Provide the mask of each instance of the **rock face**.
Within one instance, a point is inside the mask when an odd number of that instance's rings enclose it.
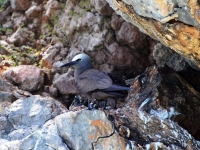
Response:
[[[28,1],[22,0],[2,0],[0,4],[0,104],[0,150],[15,149],[25,150],[29,149],[42,150],[60,149],[65,150],[74,149],[79,150],[99,149],[130,150],[135,149],[139,150],[144,149],[170,149],[175,150],[186,149],[200,150],[200,132],[199,128],[200,120],[200,74],[198,70],[199,64],[199,1],[146,0],[141,1],[131,0],[107,0],[109,4],[104,0],[32,0]],[[91,57],[94,68],[113,74],[113,79],[118,81],[115,76],[126,81],[127,86],[132,86],[126,99],[117,102],[117,109],[113,109],[115,99],[108,99],[106,110],[102,111],[103,101],[99,106],[99,110],[87,110],[88,100],[78,94],[73,76],[74,68],[59,68],[63,63],[68,62],[79,53],[86,53]],[[162,43],[159,43],[144,34],[148,34]],[[176,54],[172,49],[176,50]]]
[[[196,0],[192,1],[170,1],[172,0],[164,1],[165,0],[159,1],[155,0],[145,1],[138,2],[137,0],[133,0],[129,1],[123,0],[118,1],[114,0],[107,0],[112,8],[119,14],[127,21],[130,22],[139,28],[143,32],[167,46],[171,48],[180,54],[192,61],[196,66],[200,67],[199,57],[200,58],[199,52],[200,50],[200,44],[199,46],[200,41],[199,37],[200,33],[199,27],[200,23],[200,17],[199,13],[200,7],[199,1]]]
[[[20,66],[8,69],[9,70],[5,71],[3,75],[9,80],[12,82],[13,82],[18,85],[20,89],[30,91],[34,91],[39,89],[43,83],[43,78],[42,73],[40,69],[34,66],[28,65],[22,65]]]
[[[101,111],[95,110],[96,111],[92,111],[86,110],[88,111],[73,112],[69,112],[56,117],[55,120],[56,124],[58,127],[58,129],[66,143],[70,143],[69,148],[78,150],[95,149],[102,149],[106,150],[111,148],[117,150],[121,150],[126,148],[126,144],[125,140],[116,133],[115,132],[114,126],[112,124],[107,118],[105,113]],[[104,137],[108,137],[105,140]]]
[[[129,138],[133,140],[142,145],[152,142],[160,142],[170,149],[196,149],[196,150],[200,148],[198,144],[191,135],[191,134],[197,138],[199,135],[199,122],[200,118],[197,112],[198,107],[200,103],[199,98],[199,92],[192,88],[188,83],[172,70],[169,67],[168,70],[164,69],[159,69],[156,67],[152,67],[147,69],[144,73],[134,79],[133,86],[134,90],[130,92],[123,107],[119,108],[117,112],[109,111],[114,117],[119,130],[122,130],[122,135],[127,136],[128,131],[130,132]],[[127,129],[130,129],[124,133],[123,129]],[[126,127],[121,126],[122,124]],[[184,127],[185,129],[181,128]]]
[[[44,149],[51,150],[52,148],[57,149],[61,149],[65,150],[72,149],[80,150],[87,149],[108,149],[113,148],[117,150],[125,149],[128,144],[124,138],[119,136],[115,129],[113,125],[107,118],[104,112],[99,110],[92,111],[86,110],[79,111],[73,112],[68,112],[62,104],[55,100],[51,98],[47,97],[42,97],[37,95],[26,98],[21,98],[16,101],[5,110],[4,110],[0,116],[1,128],[0,140],[1,148],[4,147],[11,149],[15,148],[24,150],[31,149]]]

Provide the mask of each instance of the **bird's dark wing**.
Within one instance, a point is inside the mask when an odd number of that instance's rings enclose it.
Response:
[[[86,70],[80,74],[79,75],[76,82],[77,82],[77,85],[80,90],[86,93],[89,92],[100,89],[105,89],[109,88],[112,84],[113,83],[110,77],[105,73],[96,69],[88,69]]]

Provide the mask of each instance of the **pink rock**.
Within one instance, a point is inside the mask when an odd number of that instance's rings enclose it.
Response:
[[[60,76],[55,76],[56,79],[55,79],[53,83],[53,87],[57,88],[60,93],[63,94],[77,94],[78,92],[78,90],[77,90],[75,82],[74,77],[73,78],[70,74],[66,73]]]
[[[111,16],[113,11],[113,10],[106,1],[102,0],[93,0],[92,2],[95,7],[95,8],[97,11],[99,13],[104,16]]]
[[[12,9],[20,11],[22,10],[26,10],[30,7],[31,3],[31,1],[27,0],[10,0],[11,6]]]
[[[146,39],[147,36],[139,31],[139,29],[135,26],[130,23],[126,22],[123,22],[121,26],[121,27],[117,33],[117,41],[122,44],[125,45],[127,45],[131,47],[132,48],[136,49],[140,49],[144,48],[147,44]]]
[[[3,77],[4,76],[9,80],[13,82],[18,85],[19,88],[23,90],[31,91],[35,91],[39,89],[42,85],[44,80],[43,77],[42,73],[40,69],[34,66],[30,65],[22,65],[20,66],[14,67],[7,70],[3,73]]]

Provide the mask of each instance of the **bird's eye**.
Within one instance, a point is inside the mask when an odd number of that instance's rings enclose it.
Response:
[[[79,62],[80,61],[81,61],[80,57],[79,59],[75,60]]]

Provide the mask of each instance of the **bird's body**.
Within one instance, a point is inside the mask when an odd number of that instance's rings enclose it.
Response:
[[[124,97],[126,96],[120,91],[126,91],[130,89],[129,87],[120,86],[113,83],[113,82],[112,78],[108,74],[104,72],[93,68],[89,56],[85,54],[79,54],[74,57],[70,63],[65,64],[62,66],[61,67],[73,65],[75,66],[75,74],[74,72],[75,80],[76,84],[78,89],[79,89],[80,93],[84,94],[88,99],[92,101],[95,100],[104,100],[110,97],[117,97],[115,98]]]

